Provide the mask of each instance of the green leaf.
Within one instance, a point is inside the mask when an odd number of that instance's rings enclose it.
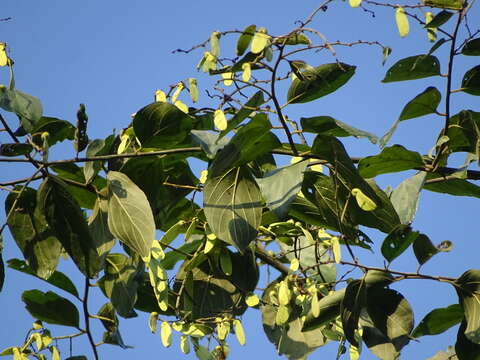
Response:
[[[366,291],[365,282],[361,280],[353,280],[347,285],[343,299],[342,299],[340,312],[343,330],[346,338],[351,344],[358,348],[359,344],[355,336],[355,330],[357,329],[361,310],[365,306],[366,296]]]
[[[432,7],[440,8],[445,9],[460,10],[463,8],[465,1],[463,0],[423,0],[424,5]]]
[[[248,100],[235,114],[228,122],[226,129],[220,133],[219,140],[223,137],[229,132],[235,128],[259,107],[265,102],[264,95],[262,91],[258,91],[250,98]]]
[[[390,199],[400,218],[401,224],[410,224],[413,220],[418,207],[419,196],[426,178],[427,173],[422,171],[412,177],[405,180],[396,188],[392,192]]]
[[[479,38],[468,41],[463,47],[461,51],[463,55],[472,56],[480,56],[480,38]]]
[[[466,72],[462,80],[462,84],[461,85],[462,91],[472,95],[480,96],[480,65],[477,65],[471,69]]]
[[[10,192],[5,201],[5,213],[9,214],[17,198],[12,214],[7,218],[7,223],[14,239],[34,274],[43,279],[49,278],[55,271],[62,248],[61,244],[48,225],[44,218],[41,216],[41,212],[37,205],[37,191],[28,187],[23,190],[18,198],[19,192]],[[15,191],[21,191],[21,187],[16,187]]]
[[[467,326],[467,321],[462,321],[457,334],[457,340],[455,346],[455,351],[457,356],[459,360],[478,360],[480,357],[480,345],[469,340],[465,333]]]
[[[383,360],[397,360],[400,354],[399,352],[401,350],[397,348],[396,344],[392,343],[381,331],[373,327],[369,326],[363,326],[363,333],[362,337],[365,344],[374,355]]]
[[[275,44],[284,45],[310,45],[311,43],[310,39],[309,39],[305,34],[301,33],[296,32],[298,33],[291,34],[288,36],[283,36],[275,38],[274,41]]]
[[[432,257],[441,251],[435,246],[433,244],[429,238],[425,234],[420,234],[415,240],[413,244],[413,248],[415,256],[420,265],[422,265],[428,261]]]
[[[137,112],[133,120],[133,127],[136,135],[143,147],[150,147],[169,148],[183,141],[187,136],[192,127],[193,118],[186,114],[175,106],[165,102],[155,102],[143,108]]]
[[[441,26],[447,22],[453,15],[453,13],[445,10],[443,10],[436,14],[434,18],[423,27],[428,28],[437,28]]]
[[[436,109],[439,104],[441,100],[441,95],[439,91],[434,87],[429,87],[418,95],[405,106],[400,115],[399,120],[401,121],[418,117],[432,113],[435,113]]]
[[[220,135],[214,133],[210,131],[202,130],[191,130],[190,134],[192,141],[200,146],[205,153],[208,159],[212,159],[216,156],[217,152],[223,148],[231,140],[228,138],[220,138]]]
[[[257,229],[260,224],[262,209],[262,199],[260,190],[253,177],[247,167],[237,167],[229,170],[223,175],[207,179],[204,189],[204,212],[210,227],[218,238],[236,247],[239,251],[243,252],[252,240],[256,239]]]
[[[64,182],[55,176],[48,176],[41,185],[37,194],[37,200],[39,212],[45,219],[52,231],[59,240],[76,265],[82,273],[91,278],[95,276],[100,269],[101,264],[92,238],[90,234],[86,220],[80,207],[76,201],[69,192]]]
[[[104,281],[105,291],[115,309],[120,316],[127,318],[135,317],[136,314],[133,309],[137,299],[138,277],[138,271],[136,267],[131,264],[130,260],[124,266],[116,269],[118,273],[112,274],[105,274]]]
[[[389,234],[384,240],[382,244],[381,250],[382,254],[387,261],[390,262],[392,261],[404,252],[415,240],[419,235],[419,233],[411,230],[410,226],[406,225],[400,225]]]
[[[353,136],[357,138],[365,138],[369,139],[371,143],[376,144],[378,140],[377,136],[373,134],[353,127],[347,124],[328,116],[316,116],[318,117],[301,118],[301,124],[303,131],[332,136],[339,137]]]
[[[410,151],[400,145],[394,145],[390,147],[384,148],[380,154],[366,157],[360,160],[358,166],[358,170],[361,176],[365,178],[372,178],[378,175],[383,174],[404,171],[425,166],[421,156],[418,152]]]
[[[50,291],[44,293],[38,290],[29,290],[22,293],[22,300],[25,304],[28,311],[34,318],[50,324],[69,326],[77,328],[79,327],[79,314],[77,308],[68,300]]]
[[[298,78],[293,81],[288,91],[287,99],[289,103],[303,103],[315,100],[331,93],[335,91],[346,83],[354,74],[356,66],[354,66],[342,63],[331,63],[327,64],[324,64],[312,69],[308,69],[302,72],[303,81]]]
[[[320,309],[320,313],[318,317],[314,317],[311,313],[308,314],[302,327],[302,331],[307,331],[315,329],[322,327],[336,318],[340,315],[340,311],[341,303],[344,297],[345,293],[345,288],[340,290],[330,293],[319,300],[318,305]]]
[[[303,174],[307,165],[306,160],[295,164],[278,168],[268,173],[262,178],[258,178],[257,181],[264,199],[266,200],[266,206],[276,214],[279,219],[284,218],[288,212],[289,206],[301,189],[303,178]]]
[[[41,119],[43,111],[42,105],[39,99],[15,89],[9,89],[4,86],[0,86],[0,107],[6,111],[15,113],[20,118],[20,126],[29,133],[33,130],[38,121]]]
[[[89,143],[86,153],[86,157],[91,157],[105,155],[109,153],[113,143],[115,139],[115,135],[111,135],[104,140],[102,139],[96,139]],[[102,161],[90,161],[85,163],[84,168],[84,174],[86,183],[90,183],[90,182],[98,173],[102,168]]]
[[[431,311],[423,318],[419,324],[412,333],[412,337],[416,338],[427,335],[436,335],[442,333],[461,322],[464,318],[464,314],[463,310],[459,304],[453,304],[444,308],[438,308]]]
[[[197,251],[197,250],[203,242],[203,241],[199,239],[197,240],[193,240],[192,242],[188,242],[179,247],[177,251],[170,251],[165,254],[165,258],[161,261],[161,265],[165,270],[169,270],[173,269],[176,263],[182,260],[186,260],[188,256],[185,254],[191,255]]]
[[[468,196],[473,197],[480,198],[480,187],[466,180],[462,179],[455,179],[443,180],[443,176],[430,174],[427,176],[427,180],[424,185],[424,189],[430,191],[448,194],[456,196]],[[431,180],[435,180],[437,179],[441,181],[431,182]]]
[[[327,340],[323,334],[321,329],[306,330],[302,331],[303,322],[301,319],[301,308],[294,305],[291,309],[287,323],[283,326],[277,326],[275,320],[278,306],[270,305],[269,294],[274,288],[276,281],[270,284],[264,292],[262,298],[265,304],[261,307],[263,326],[265,332],[270,342],[275,345],[279,355],[285,355],[289,360],[304,359],[317,348],[326,344]]]
[[[253,25],[253,24],[248,26],[244,29],[237,42],[236,48],[236,52],[237,56],[242,56],[249,46],[256,31],[256,25]]]
[[[109,197],[108,200],[108,225],[111,232],[114,236],[124,243],[138,254],[144,258],[148,257],[152,243],[155,237],[155,224],[149,203],[145,195],[139,187],[134,183],[124,174],[110,170],[107,176]]]
[[[413,314],[412,309],[407,300],[401,294],[394,290],[379,287],[375,287],[368,290],[367,299],[367,309],[369,316],[376,328],[380,331],[393,343],[406,345],[410,333],[413,328]]]
[[[260,113],[255,116],[249,123],[239,129],[230,141],[215,158],[209,168],[209,175],[215,177],[219,175],[228,169],[240,166],[252,161],[274,149],[282,146],[277,137],[271,131],[271,125],[266,114]]]
[[[115,240],[108,227],[108,201],[99,197],[96,202],[94,209],[88,220],[88,224],[89,230],[91,235],[98,255],[103,259],[115,244]]]
[[[52,285],[57,287],[77,297],[79,296],[78,292],[75,286],[71,280],[64,274],[58,271],[54,271],[48,278],[44,278],[37,276],[33,270],[26,262],[19,259],[9,259],[7,262],[9,268],[16,270],[23,273],[35,276],[47,282]]]
[[[437,58],[431,55],[416,55],[418,56],[413,56],[402,59],[395,63],[387,72],[385,78],[381,81],[385,83],[398,81],[413,80],[440,75],[440,64]]]
[[[52,146],[58,142],[61,142],[67,139],[70,140],[74,140],[75,128],[70,122],[50,117],[42,117],[35,125],[31,133],[40,133],[47,132],[49,133],[48,142],[49,146]]]
[[[12,143],[8,144],[1,144],[0,147],[0,155],[2,156],[6,156],[10,157],[29,154],[33,151],[33,146],[29,144],[19,143]]]
[[[476,344],[480,344],[480,318],[478,315],[480,312],[480,270],[468,270],[459,277],[455,282],[455,289],[459,298],[460,304],[464,311],[466,326],[464,332],[467,339]]]
[[[428,53],[428,55],[430,55],[432,54],[439,48],[444,44],[448,42],[445,38],[441,38],[432,46]]]

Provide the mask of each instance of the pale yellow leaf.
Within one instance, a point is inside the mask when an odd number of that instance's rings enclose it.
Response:
[[[8,56],[6,52],[6,44],[2,42],[0,42],[0,66],[7,66],[9,62],[8,60]]]
[[[187,114],[188,114],[188,106],[181,101],[180,100],[176,100],[178,101],[175,101],[174,105],[183,112]]]
[[[163,249],[160,244],[158,240],[154,240],[152,243],[152,246],[150,251],[153,258],[159,260],[157,259],[162,260],[165,256]]]
[[[221,35],[220,33],[215,31],[215,32],[212,33],[210,37],[210,42],[211,52],[214,56],[218,58],[220,56],[220,52],[219,41]]]
[[[189,336],[183,335],[180,338],[180,348],[183,354],[189,354],[190,350],[190,343],[188,337]]]
[[[238,341],[241,344],[239,345],[244,345],[245,343],[245,335],[243,327],[241,321],[237,319],[236,318],[233,322],[234,327],[236,336]]]
[[[401,37],[405,37],[408,35],[409,31],[409,23],[406,13],[405,15],[405,11],[402,7],[398,7],[396,10],[396,22],[398,30],[399,33]]]
[[[224,113],[222,109],[216,109],[214,115],[214,123],[217,129],[221,131],[227,129],[227,121]]]
[[[298,258],[293,258],[290,262],[290,270],[294,272],[296,272],[299,268],[300,263],[299,262]]]
[[[215,241],[216,237],[213,233],[214,237],[212,238],[208,236],[207,235],[206,243],[205,241],[204,253],[207,254],[214,248],[215,244]]]
[[[435,42],[437,38],[436,31],[437,33],[437,28],[427,28],[427,36],[430,42]],[[426,12],[425,15],[425,24],[427,24],[431,22],[433,20],[434,16],[432,12]]]
[[[259,304],[259,299],[257,295],[252,293],[248,295],[247,295],[245,299],[246,304],[251,307],[253,307]]]
[[[289,314],[289,309],[288,307],[284,305],[280,305],[277,310],[275,321],[276,325],[281,326],[287,323],[288,322]]]
[[[171,327],[169,323],[165,321],[163,321],[161,325],[161,340],[164,347],[169,347],[171,344],[172,331]]]
[[[335,262],[338,264],[340,263],[341,259],[341,250],[340,243],[338,237],[333,237],[331,238],[332,246],[332,250],[334,257]]]
[[[164,92],[161,90],[157,90],[155,93],[155,101],[158,102],[166,102],[167,100],[165,92]]]
[[[270,39],[270,35],[266,34],[266,29],[262,26],[255,34],[252,41],[251,46],[251,52],[255,54],[257,54],[263,51],[266,46],[268,45]]]
[[[37,321],[33,322],[32,327],[34,330],[38,330],[42,329],[43,325],[41,321],[39,320],[35,320]]]
[[[197,84],[197,80],[194,78],[190,78],[188,79],[189,85],[189,90],[192,101],[192,102],[196,103],[197,102],[199,97]]]
[[[354,188],[351,192],[355,197],[358,204],[361,209],[365,211],[371,211],[375,210],[377,206],[373,200],[371,199],[366,195],[358,188]]]
[[[201,173],[200,178],[199,180],[201,184],[205,184],[206,181],[208,176],[208,170],[202,170]]]
[[[244,63],[242,66],[243,73],[242,74],[242,80],[246,82],[247,82],[250,80],[251,76],[251,67],[250,63],[246,62],[248,63]]]
[[[230,72],[225,72],[227,73],[222,73],[221,75],[224,80],[223,79],[223,84],[228,87],[232,85],[233,81],[232,78],[233,80],[234,73]]]
[[[320,304],[319,304],[317,291],[314,291],[312,294],[311,307],[312,315],[317,319],[320,314]]]
[[[171,98],[171,102],[174,103],[176,102],[179,95],[183,89],[184,88],[184,84],[181,82],[179,82],[176,86],[175,90]]]
[[[282,305],[286,305],[290,302],[291,296],[291,292],[288,286],[288,282],[285,280],[281,282],[278,291],[278,296],[279,304]]]
[[[353,8],[360,6],[362,2],[362,0],[349,0],[349,5]]]
[[[52,360],[60,360],[60,355],[58,350],[56,346],[52,346],[51,345],[50,350],[52,354]]]

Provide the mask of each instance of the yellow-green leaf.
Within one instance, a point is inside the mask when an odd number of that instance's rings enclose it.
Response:
[[[398,7],[396,10],[396,22],[399,33],[401,37],[404,37],[408,35],[409,31],[409,23],[406,13],[405,15],[405,11],[402,7]]]
[[[228,276],[232,275],[232,263],[230,253],[227,249],[223,248],[220,254],[220,266],[224,274]]]
[[[204,248],[204,253],[207,254],[214,248],[215,244],[216,237],[215,234],[211,233],[207,235],[207,236]]]
[[[157,90],[155,93],[155,101],[158,102],[166,102],[167,100],[165,92],[164,92],[161,90]]]
[[[300,263],[298,259],[298,257],[297,259],[296,257],[292,259],[290,263],[290,270],[294,272],[298,270],[299,268]]]
[[[52,346],[51,345],[50,350],[52,354],[52,360],[60,360],[60,355],[58,350],[56,346]]]
[[[278,291],[278,296],[279,304],[282,305],[286,305],[290,302],[291,296],[291,292],[288,286],[288,285],[287,281],[282,281],[280,284]]]
[[[178,97],[180,93],[183,89],[184,88],[184,84],[181,82],[179,82],[176,86],[176,88],[171,98],[171,102],[174,103],[176,102]]]
[[[437,30],[437,28],[429,27],[427,27],[428,24],[433,20],[434,16],[432,12],[426,12],[425,15],[425,23],[427,28],[427,34],[429,41],[434,42],[435,42],[437,38],[436,34]]]
[[[261,53],[268,44],[270,39],[270,35],[266,34],[266,29],[262,26],[255,34],[252,41],[251,46],[251,52],[255,54]]]
[[[247,82],[250,80],[251,74],[251,66],[249,62],[242,64],[242,69],[243,71],[242,76],[242,80],[246,82]]]
[[[252,293],[248,295],[247,295],[245,299],[246,304],[251,307],[257,306],[259,303],[259,299],[257,295]]]
[[[189,92],[192,100],[195,104],[197,102],[199,97],[197,84],[197,80],[194,78],[190,78],[188,79],[189,85]]]
[[[218,58],[220,56],[220,52],[219,41],[221,35],[220,33],[215,31],[215,32],[212,33],[210,37],[210,43],[211,51],[212,55],[213,55]]]
[[[225,72],[227,73],[222,73],[221,75],[224,80],[223,79],[223,84],[228,87],[232,85],[233,81],[232,78],[233,80],[234,73],[230,72]]]
[[[317,291],[315,291],[311,293],[312,298],[311,303],[311,307],[312,315],[317,319],[320,314],[320,305],[319,303]]]
[[[335,263],[339,264],[341,260],[341,250],[340,243],[338,237],[337,238],[336,236],[331,238],[332,246],[332,250],[334,257]]]
[[[349,0],[349,5],[353,8],[357,7],[361,5],[362,0]]]
[[[155,333],[157,329],[158,315],[158,313],[157,312],[153,312],[150,314],[149,321],[149,327],[152,333]]]
[[[217,331],[218,339],[220,340],[224,340],[227,336],[230,330],[230,323],[227,321],[221,321],[217,322]]]
[[[188,114],[188,106],[181,101],[180,100],[176,100],[178,101],[175,101],[174,105],[183,112],[187,114]]]
[[[161,325],[161,340],[164,347],[168,347],[171,345],[171,341],[172,331],[170,324],[166,321],[163,321]]]
[[[221,131],[225,130],[227,127],[227,121],[224,113],[222,109],[216,109],[214,113],[214,123],[217,129]]]
[[[245,343],[245,335],[243,327],[241,321],[237,319],[236,318],[233,322],[234,327],[235,331],[235,334],[240,345],[244,345]]]
[[[39,320],[35,320],[37,321],[33,322],[32,327],[34,330],[38,330],[42,329],[43,325],[41,321]]]
[[[183,354],[189,354],[190,350],[190,343],[188,337],[189,336],[183,335],[180,338],[180,348]]]
[[[281,326],[287,323],[288,322],[289,314],[289,310],[288,306],[282,305],[280,305],[277,310],[275,321],[276,325]]]
[[[160,260],[164,259],[165,255],[163,250],[158,240],[154,240],[152,244],[151,250],[151,256],[155,259]]]
[[[206,182],[208,175],[208,170],[202,170],[200,176],[199,180],[201,184],[204,184]]]
[[[365,211],[371,211],[375,210],[377,206],[373,200],[371,199],[366,195],[358,188],[354,188],[351,192],[353,196],[355,196],[357,202],[360,208]]]
[[[9,62],[8,60],[8,56],[6,52],[6,44],[2,42],[0,42],[0,66],[7,66]]]

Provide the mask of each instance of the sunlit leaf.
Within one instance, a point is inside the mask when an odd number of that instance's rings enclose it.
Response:
[[[356,188],[355,188],[351,190],[352,195],[354,196],[360,208],[365,211],[372,211],[376,209],[377,208],[377,204],[371,199],[363,193],[360,189]]]
[[[250,44],[254,35],[256,31],[256,25],[249,25],[244,29],[237,42],[236,51],[237,56],[242,56]]]
[[[480,318],[478,315],[480,311],[480,270],[468,270],[461,275],[455,282],[455,289],[458,295],[460,303],[463,309],[465,318],[466,326],[464,333],[468,340],[476,344],[480,344]]]
[[[454,304],[444,308],[438,308],[431,311],[422,319],[418,326],[414,329],[412,333],[412,337],[416,338],[427,335],[436,335],[442,333],[452,327],[458,324],[463,320],[464,316],[464,312],[459,304]]]
[[[405,15],[405,11],[402,7],[398,7],[396,8],[395,17],[398,31],[401,37],[405,37],[408,35],[409,31],[409,23],[406,13]]]
[[[222,109],[216,109],[214,115],[214,120],[215,126],[218,130],[222,131],[226,129],[227,129],[227,121],[224,113]]]
[[[266,33],[266,29],[264,27],[260,27],[255,33],[251,42],[251,52],[255,54],[261,53],[269,43],[270,40],[270,36]]]

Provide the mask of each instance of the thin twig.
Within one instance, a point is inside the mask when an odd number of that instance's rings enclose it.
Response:
[[[88,309],[88,300],[90,284],[89,279],[86,275],[85,277],[85,288],[83,300],[84,322],[85,320],[85,330],[94,355],[94,359],[97,360],[99,359],[97,350],[90,328],[90,315]]]

